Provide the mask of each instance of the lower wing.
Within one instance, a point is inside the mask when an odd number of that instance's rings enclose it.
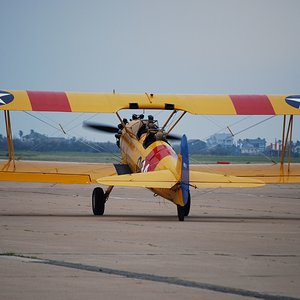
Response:
[[[11,161],[9,162],[0,160],[0,181],[9,181],[32,182],[44,182],[68,184],[90,184],[97,183],[96,179],[100,177],[113,175],[117,174],[116,167],[112,164],[81,163],[48,162],[26,161]]]
[[[246,188],[257,187],[265,185],[262,181],[252,178],[247,178],[217,174],[204,172],[190,171],[190,185],[199,188]]]
[[[190,166],[191,170],[196,171],[215,174],[215,173],[243,178],[254,178],[264,182],[268,184],[275,183],[281,184],[294,183],[300,183],[300,163],[294,163],[289,165],[285,164],[281,166],[280,164],[272,164],[274,165],[266,164],[206,164],[192,165]]]
[[[0,181],[40,182],[44,182],[68,184],[93,184],[98,183],[110,186],[123,186],[134,187],[157,188],[171,188],[180,183],[172,173],[168,170],[155,171],[146,173],[140,173],[120,175],[128,172],[125,167],[128,165],[123,165],[121,169],[120,165],[89,163],[73,163],[53,162],[21,161],[10,162],[4,161],[0,161]],[[233,187],[254,187],[263,185],[262,181],[256,179],[232,176],[203,172],[190,171],[190,185],[195,187],[202,188]]]

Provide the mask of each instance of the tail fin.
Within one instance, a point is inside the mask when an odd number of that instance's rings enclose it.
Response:
[[[182,137],[180,149],[180,153],[182,158],[181,173],[180,183],[185,206],[188,202],[189,196],[189,161],[188,146],[187,139],[186,135],[183,135]]]

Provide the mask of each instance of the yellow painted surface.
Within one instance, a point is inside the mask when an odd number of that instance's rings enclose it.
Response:
[[[10,103],[6,105],[0,105],[0,110],[16,110],[21,111],[23,110],[27,111],[31,111],[32,109],[31,104],[26,91],[15,91],[5,90],[8,92],[13,94],[14,96],[14,100]]]
[[[285,99],[287,95],[270,95],[268,97],[270,101],[271,102],[275,112],[278,115],[299,115],[300,113],[300,109],[297,109],[293,107],[286,103]]]
[[[137,103],[141,109],[165,109],[165,104],[175,104],[175,109],[180,110],[187,111],[193,114],[225,115],[235,115],[236,112],[232,103],[228,95],[163,95],[159,94],[151,96],[144,94],[100,94],[78,93],[67,93],[68,98],[73,112],[103,112],[112,113],[122,109],[128,109],[130,103]]]
[[[170,95],[170,99],[174,100],[176,104],[176,108],[178,108],[182,110],[187,111],[193,114],[220,115],[236,115],[236,111],[229,96],[227,95],[173,95],[175,96]]]
[[[265,185],[263,182],[256,179],[232,176],[224,175],[217,174],[204,172],[194,171],[190,171],[190,185],[200,188],[230,188],[257,187]]]
[[[211,164],[205,165],[191,165],[191,170],[199,171],[204,172],[214,173],[247,178],[254,178],[262,181],[266,183],[300,183],[300,164],[290,164],[290,172],[288,172],[288,168],[287,163],[282,170],[279,163],[275,165],[257,164],[231,164],[227,165]]]
[[[2,181],[6,181],[29,182],[47,182],[51,183],[70,184],[90,184],[91,182],[89,175],[79,175],[63,174],[59,173],[55,174],[51,173],[31,173],[25,172],[27,173],[17,172],[0,172],[0,180]]]
[[[111,164],[100,164],[78,163],[47,162],[27,161],[16,161],[15,169],[12,162],[8,163],[0,160],[0,180],[5,181],[46,182],[61,183],[71,184],[80,183],[84,184],[97,183],[96,180],[101,177],[115,175],[116,173],[114,166]]]
[[[20,181],[47,182],[56,182],[52,176],[51,181],[45,181],[45,179],[39,178],[40,174],[55,174],[60,181],[60,175],[73,175],[78,176],[80,183],[85,180],[87,175],[89,179],[88,182],[82,182],[85,183],[97,183],[97,179],[113,175],[116,175],[115,167],[111,164],[76,163],[48,162],[20,161],[16,161],[16,167],[14,171],[12,161],[9,165],[6,161],[0,160],[0,180],[5,180],[9,181],[14,180]],[[209,164],[205,165],[191,165],[191,170],[216,174],[223,174],[231,176],[255,178],[266,183],[300,183],[300,164],[291,164],[290,169],[289,173],[287,164],[282,172],[279,164],[275,165],[253,164],[231,164],[227,165]],[[69,183],[73,183],[74,177],[70,178]]]
[[[110,94],[83,93],[66,93],[69,100],[70,105],[72,112],[93,112],[112,113],[118,111],[119,109],[126,108],[127,104],[122,97],[117,97],[116,95]]]
[[[177,181],[173,174],[168,170],[162,170],[160,171],[156,171],[144,173],[138,173],[127,175],[113,176],[101,178],[97,180],[98,183],[110,186],[123,186],[134,187],[157,188],[170,188],[174,186],[177,182]]]
[[[236,115],[235,109],[229,95],[190,95],[168,94],[134,94],[92,93],[66,92],[71,108],[73,112],[88,112],[111,113],[124,109],[128,109],[130,103],[137,103],[140,109],[165,109],[165,104],[173,104],[176,110],[186,111],[192,114],[213,115]],[[7,91],[12,93],[15,97],[14,101],[7,105],[0,106],[0,110],[32,110],[26,91]],[[280,115],[287,114],[291,114],[300,115],[300,110],[289,106],[285,101],[286,95],[268,95],[276,114]]]

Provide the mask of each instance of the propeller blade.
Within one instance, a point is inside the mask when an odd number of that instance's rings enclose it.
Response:
[[[84,122],[83,125],[84,128],[87,128],[99,131],[110,133],[118,133],[118,128],[114,126],[101,124],[97,123],[94,123]]]
[[[96,123],[84,122],[83,125],[84,128],[88,128],[91,129],[108,133],[118,133],[119,129],[117,127],[109,125]],[[180,141],[181,140],[181,136],[173,134],[166,135],[168,140]]]
[[[168,134],[166,138],[168,139],[166,140],[172,140],[176,141],[177,140],[181,140],[181,136],[173,134]]]

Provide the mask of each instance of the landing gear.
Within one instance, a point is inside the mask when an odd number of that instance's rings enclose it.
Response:
[[[92,199],[92,206],[93,214],[96,215],[103,215],[105,210],[105,204],[111,191],[113,187],[111,185],[104,194],[103,188],[97,187],[93,190]]]
[[[191,199],[190,194],[189,192],[188,201],[184,206],[177,205],[177,209],[178,219],[180,221],[184,221],[184,217],[189,215],[191,203]]]
[[[104,215],[105,205],[106,200],[104,196],[104,192],[102,188],[98,187],[93,190],[92,199],[92,207],[94,215]]]

